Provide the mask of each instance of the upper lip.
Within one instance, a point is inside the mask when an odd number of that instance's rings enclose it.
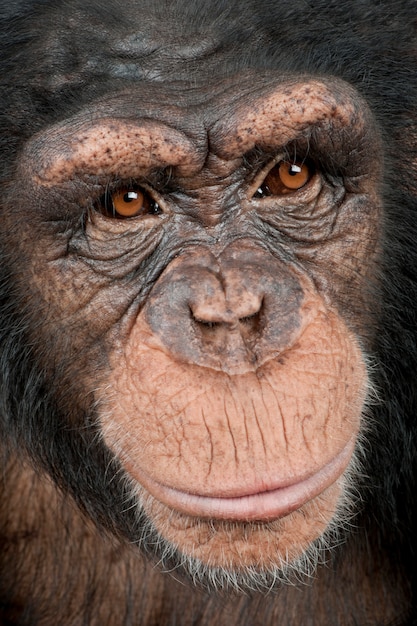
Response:
[[[204,495],[183,491],[157,482],[148,476],[141,481],[150,494],[165,505],[177,511],[194,517],[216,519],[242,521],[269,521],[283,517],[300,508],[334,483],[346,469],[352,455],[354,442],[350,441],[339,453],[317,471],[307,476],[280,483],[276,481],[271,487],[260,491],[254,490],[242,489],[239,494],[231,497],[215,495]]]

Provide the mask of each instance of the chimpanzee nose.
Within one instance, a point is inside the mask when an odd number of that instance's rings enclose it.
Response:
[[[211,327],[222,324],[232,328],[236,327],[239,323],[247,323],[250,319],[258,318],[262,307],[263,294],[245,289],[241,286],[236,290],[233,285],[225,283],[222,276],[205,276],[203,280],[199,282],[200,289],[194,293],[189,302],[190,311],[195,321],[202,324]]]
[[[225,249],[220,256],[216,256],[208,249],[196,249],[175,259],[166,269],[152,291],[143,312],[148,323],[154,333],[175,359],[188,363],[236,374],[254,370],[268,360],[276,356],[290,345],[300,326],[300,307],[303,296],[303,291],[296,277],[269,253],[249,243],[236,242]]]

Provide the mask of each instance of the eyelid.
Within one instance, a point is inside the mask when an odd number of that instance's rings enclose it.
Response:
[[[264,200],[264,198],[256,197],[257,192],[262,186],[268,175],[275,167],[281,163],[291,163],[293,162],[299,165],[306,164],[311,170],[311,175],[306,183],[300,187],[282,194],[272,194],[267,197],[278,198],[282,196],[288,196],[297,194],[311,184],[319,170],[314,161],[295,150],[289,152],[289,150],[282,150],[274,158],[270,160],[258,171],[249,187],[247,195],[248,199]]]
[[[164,203],[160,195],[146,182],[129,179],[129,180],[116,179],[101,186],[100,192],[96,193],[92,203],[92,209],[95,213],[103,215],[104,218],[123,220],[131,220],[137,218],[143,218],[164,213],[163,207]],[[124,192],[135,191],[143,194],[144,205],[143,206],[144,210],[142,214],[139,208],[136,214],[129,215],[129,212],[125,213],[117,209],[115,205],[115,198]]]

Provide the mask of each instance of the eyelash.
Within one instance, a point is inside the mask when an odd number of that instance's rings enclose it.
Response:
[[[100,195],[93,204],[94,210],[103,215],[112,218],[124,220],[147,215],[158,215],[163,212],[152,192],[147,185],[140,184],[133,180],[123,181],[121,180],[113,182],[107,186],[103,194]]]
[[[98,194],[90,207],[93,211],[111,219],[126,220],[149,216],[161,215],[164,211],[156,199],[154,189],[146,182],[129,180],[113,180],[105,186],[104,193]],[[258,188],[253,195],[254,200],[272,196],[279,196],[296,193],[302,188],[308,185],[316,173],[316,166],[308,159],[295,157],[295,150],[291,157],[287,149],[280,159],[267,170]]]

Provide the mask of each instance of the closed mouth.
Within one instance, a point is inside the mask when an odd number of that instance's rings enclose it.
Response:
[[[285,484],[277,482],[269,488],[259,491],[255,489],[251,492],[246,487],[231,497],[219,495],[201,495],[180,490],[158,483],[148,476],[141,482],[150,494],[166,506],[179,512],[194,517],[224,520],[264,522],[285,517],[319,495],[338,480],[345,470],[352,456],[355,441],[351,440],[340,453],[316,472],[306,477],[296,478]]]

